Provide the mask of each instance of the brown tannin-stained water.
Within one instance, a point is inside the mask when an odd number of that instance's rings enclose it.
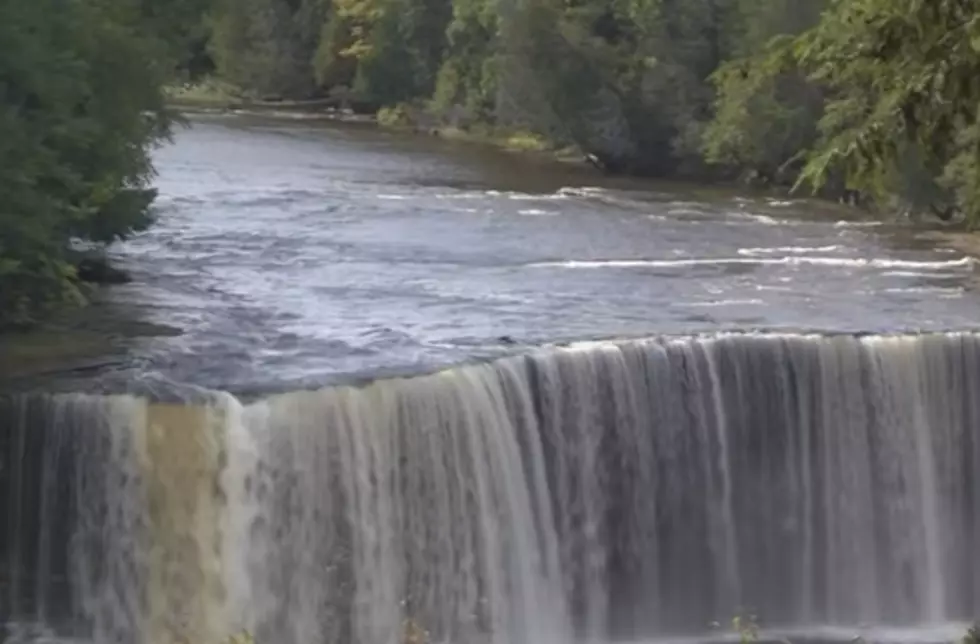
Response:
[[[135,281],[108,291],[101,306],[183,334],[124,342],[122,360],[102,371],[51,380],[49,390],[87,391],[0,398],[0,619],[9,642],[215,643],[246,630],[261,644],[397,644],[410,623],[434,644],[569,644],[719,638],[710,625],[752,611],[769,631],[805,641],[951,642],[980,609],[980,334],[971,331],[980,315],[972,258],[915,243],[905,226],[863,221],[837,209],[595,176],[584,169],[369,129],[228,118],[200,120],[157,153],[160,224],[116,250]]]

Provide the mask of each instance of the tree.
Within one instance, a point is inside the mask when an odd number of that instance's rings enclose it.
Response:
[[[321,82],[334,78],[350,83],[355,94],[362,100],[381,105],[391,105],[427,98],[433,94],[446,40],[446,29],[451,18],[452,9],[449,0],[334,0],[323,32],[324,36],[317,55],[317,70]]]
[[[316,78],[321,90],[337,92],[381,108],[409,102],[418,107],[428,103],[434,114],[462,127],[476,123],[531,130],[559,144],[575,144],[609,170],[660,175],[704,172],[701,154],[702,134],[713,116],[715,89],[708,78],[725,59],[759,51],[751,44],[777,33],[795,32],[814,21],[820,0],[405,0],[319,0],[323,20],[313,58]],[[303,58],[277,56],[279,38],[266,33],[269,25],[284,23],[284,18],[268,8],[283,5],[287,0],[222,0],[214,41],[220,72],[242,87],[256,89],[264,78],[283,78],[298,70]],[[801,137],[786,135],[784,144],[755,163],[777,165]],[[800,82],[787,82],[777,103],[793,111]],[[812,129],[817,116],[811,110],[795,111],[790,121]]]
[[[980,59],[980,15],[973,0],[859,0],[848,2],[835,0],[819,25],[792,44],[795,62],[824,87],[829,101],[819,125],[820,134],[799,180],[817,188],[825,183],[831,171],[841,169],[850,188],[866,191],[880,202],[887,200],[895,173],[910,153],[917,155],[925,168],[935,168],[951,202],[933,205],[939,214],[949,215],[951,205],[961,209],[972,222],[980,221],[980,201],[977,187],[980,176],[980,147],[977,135],[980,83],[976,73]]]
[[[796,186],[808,185],[817,191],[838,180],[847,189],[864,193],[880,204],[887,204],[911,177],[920,179],[919,197],[926,196],[929,208],[945,219],[959,209],[972,222],[980,221],[980,126],[977,121],[980,104],[980,83],[975,72],[980,61],[980,15],[973,0],[831,0],[816,25],[794,38],[777,38],[761,54],[728,64],[716,77],[720,90],[718,114],[707,142],[709,155],[716,159],[765,165],[785,155],[788,149],[767,158],[752,149],[762,137],[751,129],[751,112],[786,78],[798,78],[817,90],[824,105],[812,135],[797,136],[802,148]],[[813,116],[801,117],[804,126]]]
[[[498,17],[495,5],[487,0],[456,0],[452,5],[452,18],[446,30],[446,54],[438,72],[434,98],[435,108],[445,112],[457,107],[463,108],[465,120],[489,122],[494,118],[497,93],[498,39]]]
[[[176,50],[167,39],[173,24],[160,18],[153,3],[121,0],[90,0],[86,3],[62,0],[0,0],[0,325],[26,325],[48,308],[83,299],[69,253],[72,242],[111,243],[147,226],[151,221],[149,206],[154,192],[148,187],[152,172],[148,150],[168,133],[171,118],[163,103],[162,85],[177,66]]]
[[[325,8],[323,0],[217,0],[210,48],[219,74],[226,80],[246,92],[262,97],[308,98],[317,88],[314,58],[319,46]]]
[[[791,54],[786,45],[790,36],[817,25],[823,3],[818,0],[741,0],[735,20],[736,26],[730,46],[735,58],[722,64],[711,77],[717,92],[713,119],[705,129],[702,144],[708,162],[726,165],[759,183],[793,184],[803,163],[801,153],[813,144],[817,136],[816,125],[822,115],[824,97],[819,87],[806,78],[787,57]]]

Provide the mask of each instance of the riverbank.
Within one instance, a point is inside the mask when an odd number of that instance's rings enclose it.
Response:
[[[528,155],[545,156],[564,163],[586,163],[586,155],[581,149],[572,145],[565,146],[557,145],[546,138],[524,129],[499,127],[484,123],[461,125],[446,124],[444,120],[433,115],[424,108],[403,105],[379,110],[376,119],[378,126],[393,130],[437,137],[454,141],[497,148],[505,151]]]
[[[262,116],[276,118],[308,120],[323,120],[355,124],[367,124],[394,131],[434,137],[496,148],[509,152],[548,157],[564,163],[587,163],[586,155],[575,146],[557,146],[545,139],[528,131],[510,128],[500,128],[485,124],[463,126],[446,124],[421,109],[401,106],[364,111],[345,106],[346,101],[336,98],[301,100],[262,99],[245,96],[229,85],[218,82],[207,82],[202,84],[168,88],[167,93],[168,104],[174,109],[185,114],[229,114]]]
[[[209,82],[167,89],[168,101],[173,109],[188,115],[199,114],[212,115],[229,114],[294,120],[325,121],[372,126],[388,130],[482,146],[519,154],[595,168],[597,172],[606,175],[619,175],[601,167],[597,160],[575,145],[559,145],[527,130],[494,126],[486,123],[465,123],[462,119],[436,115],[424,105],[399,105],[373,110],[342,97],[330,97],[307,100],[263,99],[245,95],[229,85],[216,81]],[[648,177],[652,181],[665,181],[716,187],[725,190],[778,199],[805,198],[810,195],[792,195],[790,185],[760,183],[754,178],[722,178],[711,173],[697,174],[687,173],[672,177]],[[869,218],[888,220],[889,214],[863,209],[858,205],[824,195],[817,198],[830,207],[842,206],[852,213],[866,213]],[[945,224],[930,213],[925,215],[929,223]],[[358,109],[344,106],[355,105]]]
[[[587,165],[586,156],[577,148],[573,146],[560,147],[552,144],[544,139],[526,131],[493,128],[489,126],[480,126],[464,129],[451,126],[437,126],[429,127],[410,125],[377,123],[379,127],[396,131],[409,132],[422,136],[430,136],[469,144],[495,148],[503,151],[525,155],[544,157],[563,163]]]
[[[373,112],[359,112],[341,107],[337,99],[292,100],[250,97],[239,92],[229,85],[218,82],[209,82],[200,84],[171,87],[165,90],[167,103],[170,108],[183,114],[252,114],[272,117],[314,120],[319,119],[334,120],[353,123],[366,123],[375,124],[377,120]]]

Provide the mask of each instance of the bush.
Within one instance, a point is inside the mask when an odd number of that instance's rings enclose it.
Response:
[[[170,71],[168,45],[157,32],[170,33],[171,26],[142,15],[143,5],[135,0],[95,0],[66,3],[55,0],[0,0],[0,155],[0,327],[28,325],[53,308],[84,302],[76,268],[69,262],[69,249],[74,240],[107,245],[151,224],[150,205],[155,193],[148,188],[151,175],[149,149],[167,135],[170,121],[164,106],[163,85]]]

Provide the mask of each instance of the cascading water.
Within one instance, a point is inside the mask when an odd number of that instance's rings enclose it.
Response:
[[[897,337],[742,335],[579,345],[416,377],[280,395],[243,406],[229,395],[216,395],[210,404],[165,405],[134,397],[30,396],[9,401],[0,421],[0,605],[11,629],[34,625],[93,633],[97,642],[214,642],[243,629],[276,644],[400,642],[409,623],[428,631],[431,642],[538,644],[635,639],[706,631],[709,624],[750,608],[768,625],[790,627],[873,624],[903,626],[969,620],[980,612],[980,336],[967,333]]]

